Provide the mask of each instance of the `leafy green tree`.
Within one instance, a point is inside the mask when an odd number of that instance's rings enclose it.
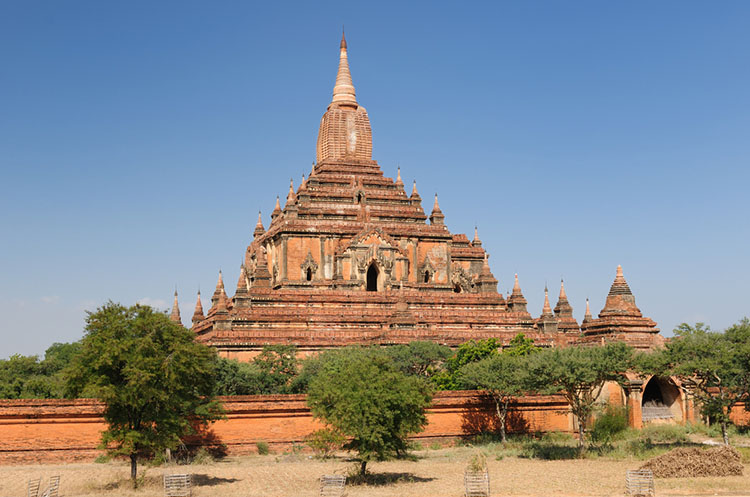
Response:
[[[283,394],[290,393],[291,385],[294,379],[298,375],[300,364],[296,357],[297,351],[296,347],[292,345],[269,345],[264,347],[261,353],[253,360],[253,364],[255,364],[263,374],[264,391],[258,393],[277,394]]]
[[[444,370],[432,378],[439,390],[456,390],[461,388],[460,369],[467,364],[489,357],[499,354],[499,344],[495,338],[488,338],[490,339],[476,341],[472,340],[459,346],[455,353],[445,361]]]
[[[315,373],[310,380],[307,401],[314,416],[350,439],[344,447],[348,450],[356,451],[360,466],[360,475],[365,476],[368,461],[381,461],[407,455],[407,438],[410,434],[421,432],[426,424],[425,410],[431,402],[431,393],[428,383],[421,378],[406,375],[396,368],[390,356],[380,348],[347,347],[342,349],[324,353],[318,358]]]
[[[534,340],[526,337],[523,333],[518,333],[509,343],[507,348],[503,349],[503,353],[513,356],[527,356],[538,352],[542,350],[542,348],[534,345]]]
[[[79,349],[79,342],[73,343],[56,343],[49,347],[45,353],[45,357],[41,362],[37,356],[27,356],[15,355],[6,360],[0,360],[0,398],[61,398],[64,394],[64,378],[62,372]]]
[[[500,430],[502,443],[506,443],[506,422],[509,405],[513,397],[519,396],[529,390],[528,360],[525,356],[508,354],[504,353],[490,356],[477,362],[468,363],[460,369],[461,381],[464,387],[484,390],[490,394],[494,401],[498,418],[500,422]]]
[[[589,422],[598,399],[606,382],[613,381],[623,384],[625,380],[624,373],[632,366],[633,349],[623,343],[612,343],[602,346],[581,346],[547,349],[531,356],[529,373],[534,390],[542,392],[559,392],[564,395],[578,423],[579,431],[579,451],[584,452],[586,445],[585,438]]]
[[[29,397],[33,397],[33,395],[29,395],[29,389],[27,384],[32,378],[36,378],[41,375],[42,371],[37,356],[24,356],[16,354],[5,360],[0,360],[0,398],[15,399]]]
[[[299,373],[299,362],[296,358],[296,346],[266,346],[261,353],[249,363],[219,357],[217,366],[216,395],[243,395],[284,394],[292,392],[292,383]]]
[[[413,341],[406,345],[396,345],[385,348],[386,353],[391,356],[396,367],[404,373],[415,376],[429,378],[439,371],[443,364],[453,353],[449,347],[430,341]]]
[[[216,366],[216,395],[232,396],[233,395],[256,395],[264,392],[268,385],[264,378],[264,374],[256,364],[252,363],[240,362],[234,359],[218,358]]]
[[[175,448],[183,436],[194,433],[196,429],[221,416],[221,406],[213,399],[216,358],[213,350],[196,342],[191,332],[170,321],[167,316],[146,306],[136,305],[129,308],[110,302],[87,316],[84,338],[81,343],[81,350],[68,370],[68,394],[75,396],[86,388],[91,388],[105,405],[104,417],[108,426],[102,435],[102,445],[112,455],[124,455],[130,457],[133,486],[137,484],[137,459],[168,448]]]
[[[739,402],[747,398],[750,379],[750,348],[747,343],[750,338],[750,323],[743,319],[739,324],[729,328],[725,333],[714,332],[702,323],[691,326],[685,323],[680,324],[674,331],[676,336],[662,349],[645,356],[642,368],[645,372],[663,376],[676,376],[692,394],[696,403],[700,404],[702,413],[717,422],[721,427],[724,444],[729,444],[728,427],[732,408]]]

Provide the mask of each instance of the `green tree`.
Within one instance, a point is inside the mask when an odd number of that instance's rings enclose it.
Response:
[[[347,347],[342,349],[325,353],[318,357],[316,371],[309,383],[307,402],[314,416],[350,439],[344,447],[348,450],[356,451],[360,466],[360,474],[365,476],[368,461],[381,461],[407,455],[407,438],[410,434],[421,432],[426,424],[425,410],[431,401],[431,393],[428,383],[421,378],[406,375],[395,367],[390,356],[380,348]]]
[[[667,342],[665,348],[644,356],[642,366],[643,372],[664,376],[676,376],[692,394],[696,403],[700,405],[702,413],[720,424],[724,443],[729,445],[728,428],[732,408],[739,402],[747,398],[748,386],[750,381],[749,356],[750,324],[745,320],[722,333],[714,332],[702,323],[697,323],[694,327],[682,322],[674,331],[676,337]]]
[[[78,341],[73,343],[55,343],[46,350],[44,359],[40,361],[37,356],[28,356],[14,355],[6,360],[0,360],[0,398],[61,398],[64,394],[64,380],[63,371],[80,348]]]
[[[35,395],[30,395],[28,383],[42,374],[42,369],[37,356],[24,356],[16,354],[5,360],[0,360],[0,398],[13,399],[33,397]]]
[[[529,390],[528,360],[525,356],[515,355],[504,353],[488,357],[477,362],[467,364],[461,368],[460,373],[461,381],[464,387],[484,390],[490,394],[495,404],[496,412],[500,422],[500,430],[502,443],[506,443],[506,422],[509,405],[513,397],[519,396]]]
[[[404,373],[415,376],[428,378],[432,377],[435,373],[439,372],[444,363],[453,353],[449,347],[430,341],[413,341],[406,345],[396,345],[385,348],[386,353],[391,356],[396,367]]]
[[[297,351],[296,347],[292,345],[266,345],[258,356],[254,358],[253,363],[258,367],[262,374],[263,387],[263,391],[257,393],[272,394],[283,394],[290,393],[291,385],[294,379],[298,375],[300,364],[296,357]]]
[[[275,345],[273,346],[265,346],[260,354],[249,363],[219,357],[217,366],[216,395],[242,395],[285,394],[291,392],[294,379],[299,375],[299,362],[296,358],[296,346]]]
[[[232,396],[235,395],[256,395],[264,392],[268,385],[268,382],[264,380],[264,373],[256,364],[252,363],[240,362],[234,359],[218,358],[216,366],[216,395]]]
[[[509,343],[507,348],[503,349],[503,353],[514,356],[527,356],[538,352],[542,350],[542,348],[534,345],[534,340],[526,337],[523,333],[518,333]]]
[[[459,346],[455,353],[445,361],[443,370],[432,378],[439,390],[456,390],[461,388],[460,369],[467,364],[489,357],[499,354],[499,344],[495,338],[475,341],[471,340]]]
[[[623,343],[613,343],[602,346],[579,346],[548,349],[536,354],[531,357],[529,373],[534,390],[542,392],[559,392],[564,395],[578,424],[579,432],[579,451],[584,452],[586,445],[585,438],[589,421],[593,413],[597,401],[606,382],[613,381],[623,384],[625,380],[624,374],[632,365],[633,349]]]
[[[167,316],[146,306],[136,305],[128,308],[110,301],[95,312],[88,314],[81,350],[68,370],[68,393],[74,396],[89,387],[105,405],[103,416],[108,426],[102,435],[102,445],[110,454],[129,456],[131,464],[131,479],[136,487],[137,459],[168,448],[175,448],[181,437],[193,433],[200,427],[221,416],[221,408],[213,398],[216,358],[213,350],[196,342],[191,332],[170,321]]]

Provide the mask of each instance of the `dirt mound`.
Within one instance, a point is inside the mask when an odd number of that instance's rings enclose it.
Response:
[[[743,472],[740,453],[736,449],[729,447],[716,447],[705,449],[695,447],[689,448],[678,448],[649,460],[640,468],[653,470],[654,477],[663,478],[721,476],[741,476]]]

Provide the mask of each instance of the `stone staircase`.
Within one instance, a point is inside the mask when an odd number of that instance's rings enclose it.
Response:
[[[669,407],[664,405],[642,405],[642,419],[644,422],[649,421],[663,419],[672,419],[674,416],[671,411]]]

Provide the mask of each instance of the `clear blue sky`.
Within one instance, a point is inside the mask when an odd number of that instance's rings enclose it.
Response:
[[[374,157],[391,177],[400,163],[405,184],[415,178],[428,211],[435,191],[451,231],[471,233],[476,222],[501,292],[509,290],[516,271],[533,315],[541,313],[544,284],[549,283],[554,305],[561,276],[578,319],[582,318],[586,296],[598,314],[620,263],[643,313],[655,319],[666,335],[680,322],[703,321],[721,329],[750,313],[748,192],[750,151],[750,2],[422,2],[180,2],[10,1],[0,3],[0,310],[3,341],[0,356],[42,353],[51,342],[80,339],[86,313],[109,299],[130,305],[138,300],[168,308],[176,284],[187,324],[199,285],[207,303],[221,268],[231,294],[260,208],[266,225],[276,197],[311,169],[319,120],[329,102],[336,72],[341,25],[346,24],[351,69],[359,101],[368,109],[374,133]]]

